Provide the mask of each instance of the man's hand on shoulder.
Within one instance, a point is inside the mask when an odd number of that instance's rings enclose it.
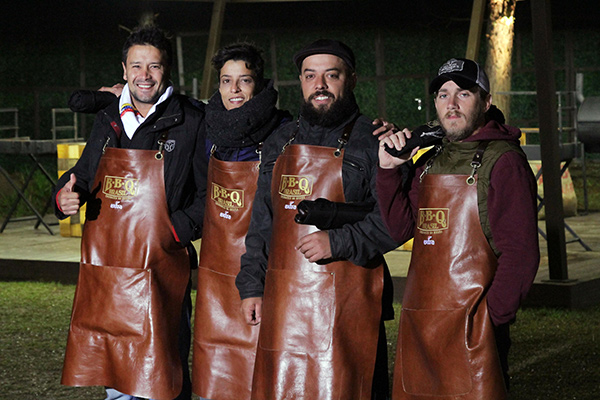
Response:
[[[109,92],[113,94],[119,98],[121,94],[124,86],[124,84],[118,83],[110,87],[103,86],[97,90],[100,91]]]

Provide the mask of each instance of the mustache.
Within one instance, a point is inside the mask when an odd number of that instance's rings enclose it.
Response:
[[[447,117],[458,116],[464,116],[464,114],[458,111],[450,111],[445,114],[446,119]]]
[[[326,90],[320,90],[314,93],[309,96],[309,102],[318,96],[320,96],[324,95],[332,98],[335,99],[335,96],[330,92]]]

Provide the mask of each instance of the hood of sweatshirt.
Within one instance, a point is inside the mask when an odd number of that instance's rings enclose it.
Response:
[[[475,134],[463,140],[463,142],[467,142],[487,140],[504,140],[518,142],[522,132],[518,128],[500,123],[492,120],[487,123]]]

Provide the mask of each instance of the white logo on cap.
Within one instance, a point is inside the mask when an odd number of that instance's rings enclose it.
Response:
[[[462,71],[464,67],[464,61],[455,59],[449,59],[445,64],[441,66],[438,72],[438,76],[446,73],[450,73],[458,71]]]

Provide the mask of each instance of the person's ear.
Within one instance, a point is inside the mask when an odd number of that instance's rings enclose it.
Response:
[[[491,106],[492,102],[492,95],[490,94],[488,94],[485,101],[485,112],[487,112]]]
[[[350,89],[353,90],[354,90],[357,83],[357,76],[355,72],[352,72],[349,78],[350,78]]]

